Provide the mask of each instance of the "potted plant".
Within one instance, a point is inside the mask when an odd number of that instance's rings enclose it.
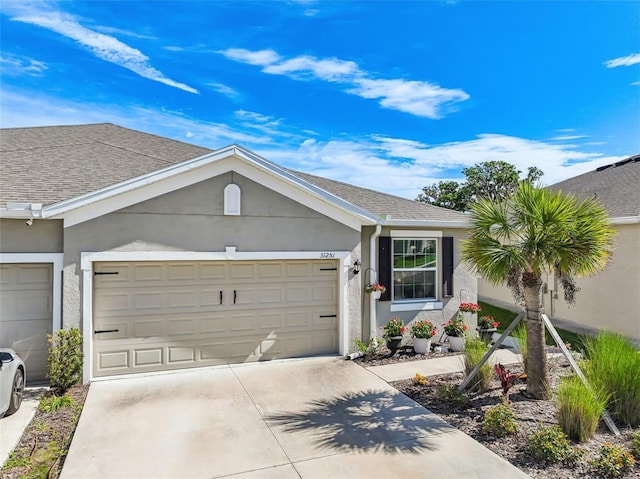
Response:
[[[498,321],[495,321],[494,317],[489,315],[479,317],[478,322],[477,330],[480,334],[480,338],[487,344],[491,341],[492,333],[495,332],[500,324]]]
[[[390,350],[392,355],[396,352],[398,348],[399,348],[403,338],[403,334],[405,330],[404,323],[402,320],[395,316],[384,326],[384,337],[386,341],[387,348]]]
[[[413,343],[414,351],[418,354],[427,354],[430,350],[432,337],[436,335],[436,328],[431,322],[424,320],[426,321],[418,321],[413,324],[411,330],[411,335],[413,339]]]
[[[480,305],[476,303],[465,302],[459,304],[458,311],[458,315],[461,316],[464,323],[467,326],[468,330],[472,332],[475,337],[477,326],[477,313],[483,310]]]
[[[460,317],[456,317],[456,318],[447,322],[443,324],[444,330],[447,335],[449,340],[449,344],[452,351],[460,351],[464,350],[464,337],[468,328],[464,323]]]
[[[386,292],[386,288],[384,285],[377,283],[370,283],[372,284],[368,284],[365,288],[365,292],[372,295],[375,299],[379,299],[380,298],[382,293]]]

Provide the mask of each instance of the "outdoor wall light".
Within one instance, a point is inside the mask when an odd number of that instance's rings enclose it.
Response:
[[[353,265],[353,274],[356,275],[360,273],[361,268],[361,264],[359,260],[357,259],[356,259]]]

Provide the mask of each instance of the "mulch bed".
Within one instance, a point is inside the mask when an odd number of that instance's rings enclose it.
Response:
[[[415,385],[412,379],[389,383],[394,387],[505,459],[533,478],[558,479],[582,479],[599,477],[591,468],[589,461],[597,456],[600,448],[605,442],[623,446],[627,450],[631,450],[631,435],[640,429],[621,428],[621,436],[616,437],[601,423],[594,438],[584,444],[575,444],[588,453],[577,465],[567,466],[560,464],[542,464],[527,451],[527,442],[529,437],[539,425],[551,426],[558,424],[555,404],[553,400],[534,400],[526,395],[526,385],[517,385],[511,391],[509,399],[517,417],[518,433],[498,439],[481,432],[481,423],[486,410],[499,404],[502,400],[502,388],[499,381],[495,377],[490,389],[484,393],[465,392],[470,401],[464,409],[459,409],[453,404],[438,399],[437,394],[438,388],[443,385],[459,385],[464,379],[463,373],[453,374],[429,377],[427,386]],[[424,359],[423,355],[416,355],[407,349],[392,357],[387,352],[371,358],[359,358],[355,361],[365,367]],[[549,359],[551,387],[555,390],[561,376],[571,375],[572,371],[566,359],[562,357]],[[625,478],[640,478],[640,464],[637,463],[635,467]],[[511,365],[510,370],[515,373],[522,372],[521,365]],[[461,353],[444,353],[430,354],[428,358]]]

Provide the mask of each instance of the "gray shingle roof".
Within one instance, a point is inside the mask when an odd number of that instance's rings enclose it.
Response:
[[[560,190],[565,193],[569,193],[581,198],[596,198],[607,210],[610,217],[614,218],[632,216],[640,216],[640,154],[639,154],[613,164],[598,168],[593,171],[568,179],[550,186],[554,190]]]
[[[0,207],[6,207],[7,202],[42,203],[46,206],[125,181],[156,170],[201,156],[214,151],[209,149],[109,124],[102,124],[0,129]],[[367,189],[295,171],[289,171],[294,175],[378,216],[386,214],[397,220],[461,221],[466,217],[458,212],[420,203]]]

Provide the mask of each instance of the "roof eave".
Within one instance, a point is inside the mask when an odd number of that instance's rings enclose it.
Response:
[[[384,226],[407,227],[439,228],[451,228],[462,229],[469,228],[471,225],[468,220],[458,220],[454,221],[440,220],[418,220],[388,219],[380,218],[380,224]]]

